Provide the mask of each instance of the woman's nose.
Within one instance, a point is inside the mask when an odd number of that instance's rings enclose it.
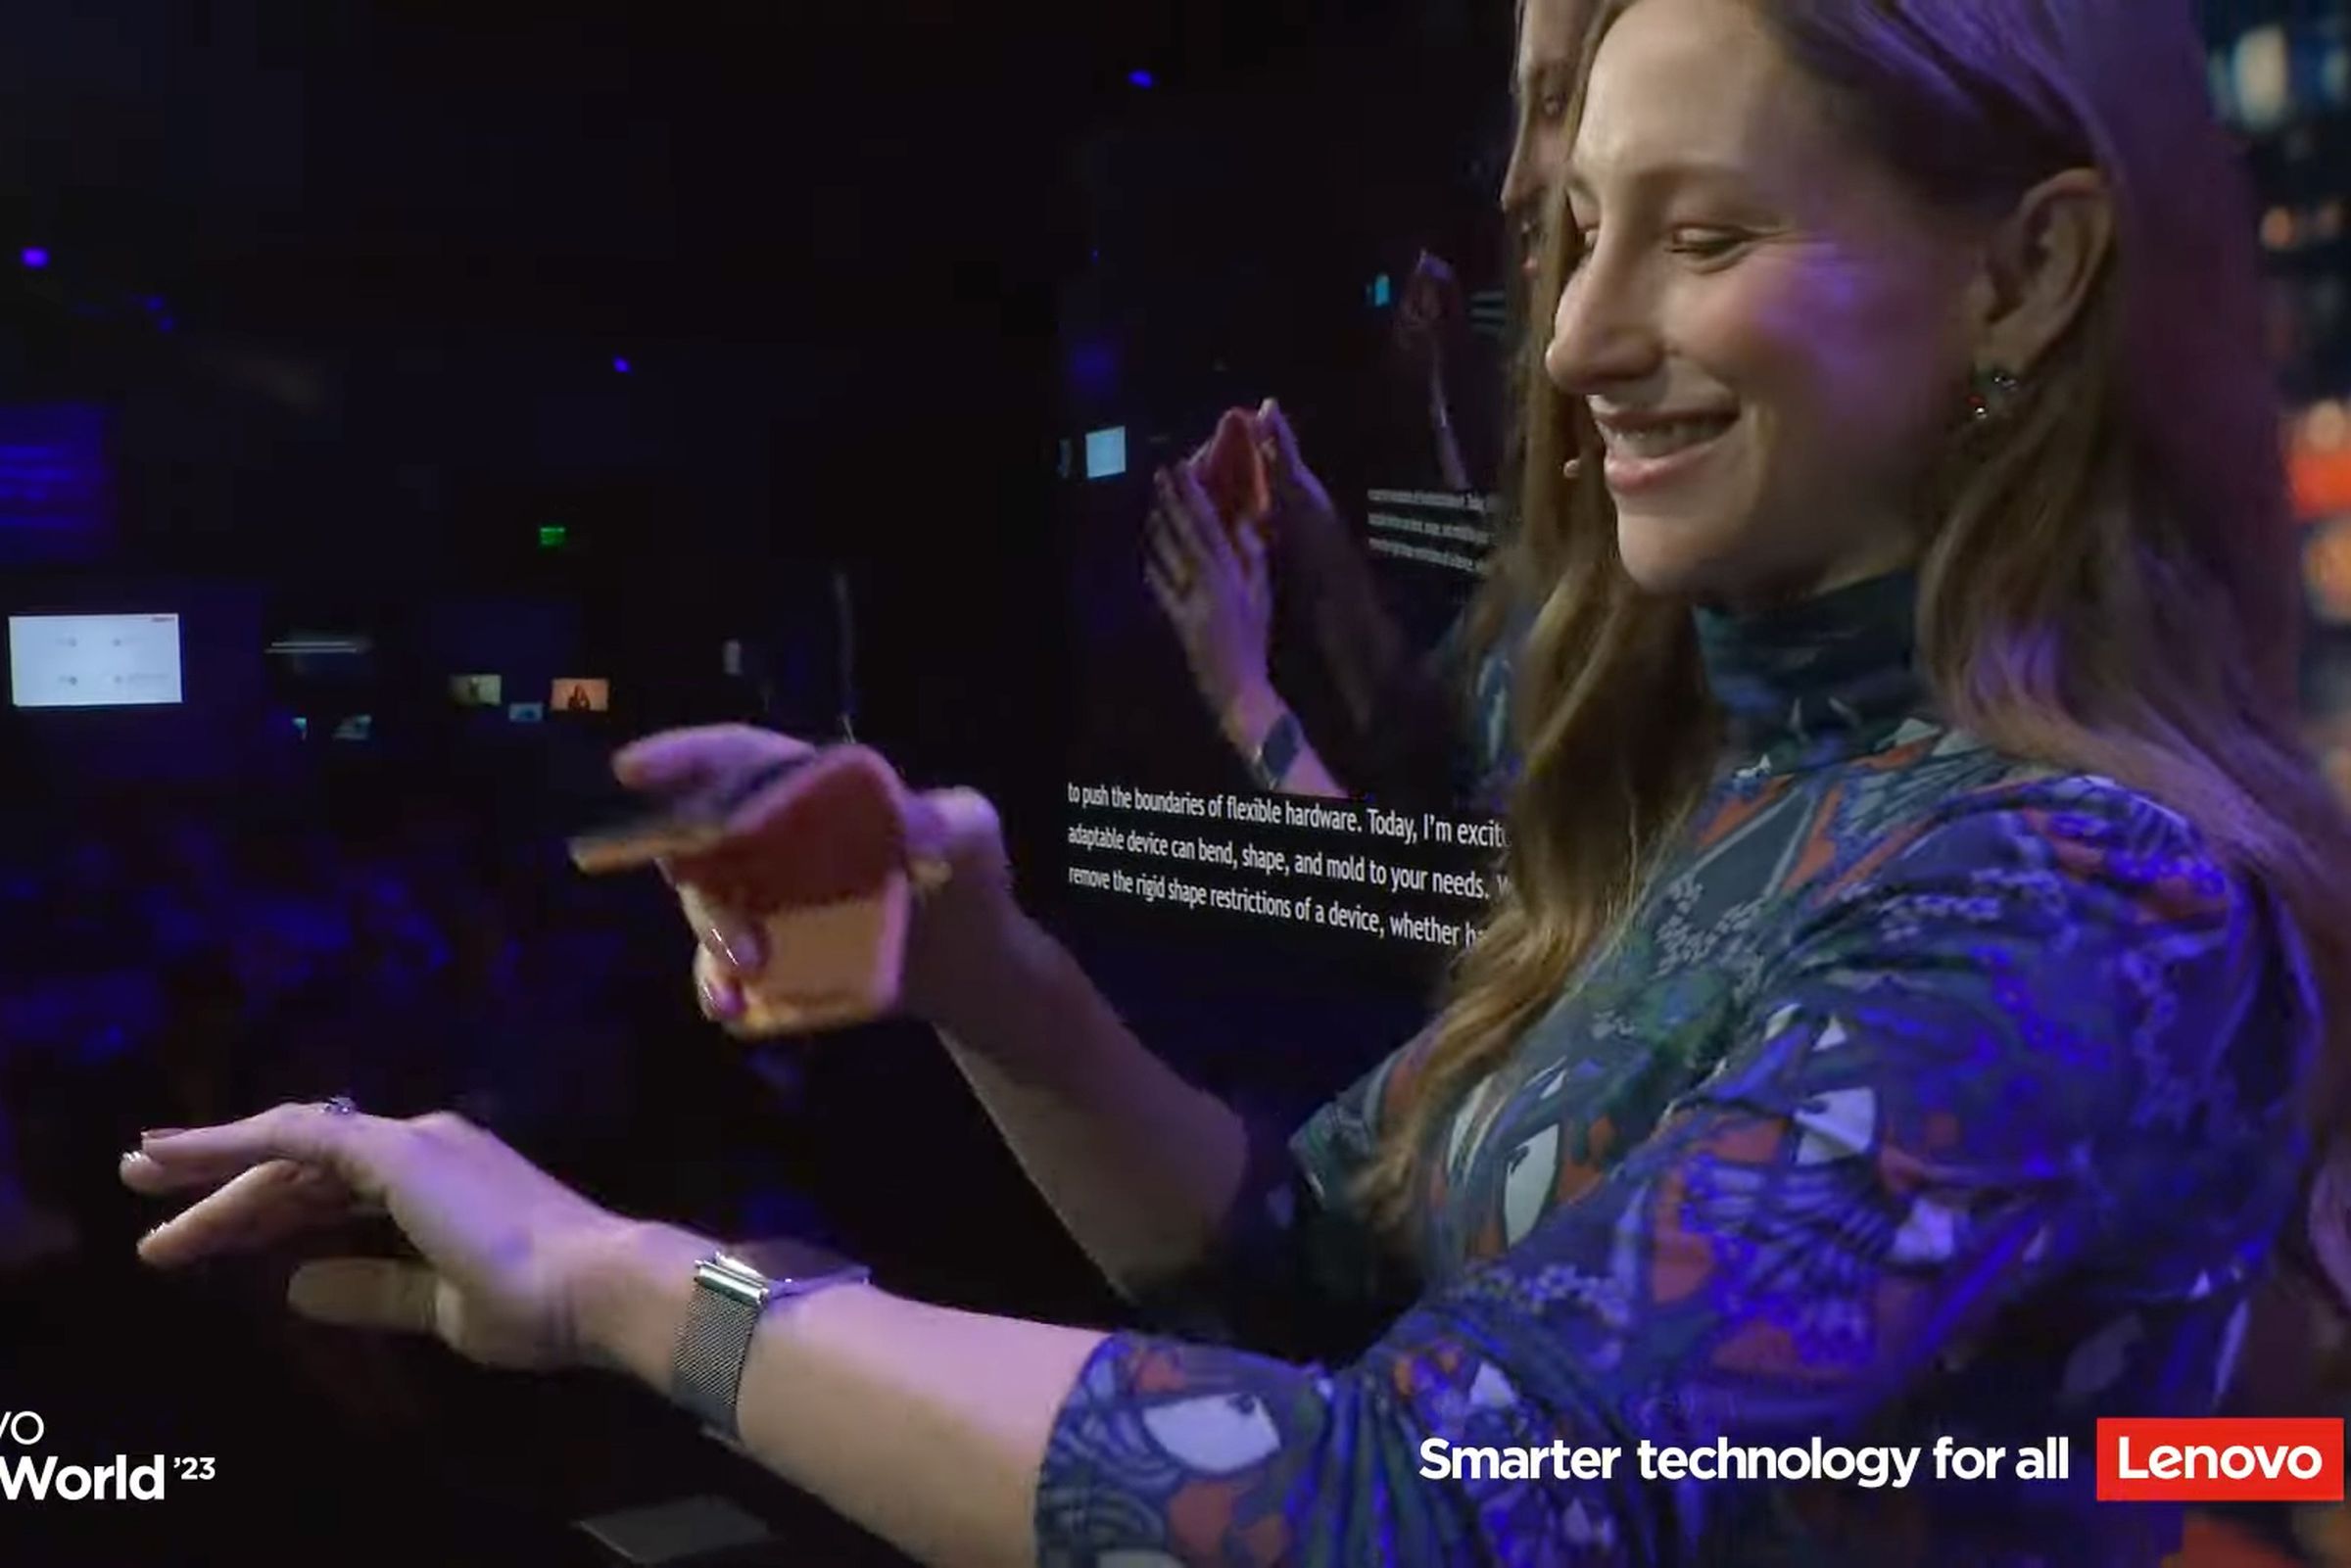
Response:
[[[1499,205],[1504,217],[1515,226],[1523,226],[1537,217],[1537,207],[1545,188],[1537,165],[1528,128],[1522,125],[1517,132],[1500,192]]]
[[[1597,264],[1600,259],[1587,256],[1584,266],[1568,279],[1555,315],[1554,332],[1543,357],[1547,374],[1558,389],[1569,395],[1589,395],[1604,388],[1638,380],[1652,373],[1661,357],[1660,339],[1634,280],[1615,277]]]

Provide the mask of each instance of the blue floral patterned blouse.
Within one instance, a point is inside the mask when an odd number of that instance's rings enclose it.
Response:
[[[1418,1066],[1409,1045],[1298,1131],[1196,1287],[1183,1340],[1121,1333],[1092,1356],[1057,1418],[1034,1508],[1046,1564],[2047,1563],[2153,1562],[2177,1538],[2172,1510],[2093,1501],[2097,1416],[2206,1413],[2231,1369],[2255,1275],[2288,1212],[2303,1160],[2292,1105],[2313,1050],[2317,1007],[2296,936],[2262,889],[2220,866],[2193,825],[2104,779],[2060,776],[1990,750],[1929,715],[1911,658],[1915,581],[1897,575],[1760,618],[1700,617],[1710,685],[1735,736],[1714,786],[1622,929],[1496,1072],[1438,1126],[1409,1261],[1371,1242],[1350,1193],[1393,1097]],[[2070,1480],[1934,1480],[1929,1458],[1905,1488],[1838,1482],[1643,1480],[1636,1447],[1917,1447],[1944,1438],[2009,1451],[2070,1438]],[[1605,1479],[1426,1478],[1430,1449],[1619,1449]]]

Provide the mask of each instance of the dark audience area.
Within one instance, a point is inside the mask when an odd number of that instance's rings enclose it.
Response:
[[[273,1304],[292,1254],[162,1280],[138,1269],[131,1249],[158,1214],[116,1184],[108,1152],[133,1146],[141,1129],[212,1123],[278,1102],[343,1093],[386,1116],[454,1107],[614,1206],[738,1236],[823,1233],[845,1222],[928,1273],[924,1288],[979,1301],[988,1273],[942,1247],[937,1200],[988,1207],[991,1152],[980,1127],[955,1130],[944,1081],[897,1100],[903,1114],[882,1122],[885,1086],[931,1056],[911,1031],[879,1028],[807,1046],[744,1052],[695,1017],[684,976],[688,937],[657,879],[583,879],[538,812],[514,821],[396,769],[356,781],[320,776],[278,796],[115,795],[25,804],[8,812],[0,884],[10,941],[0,959],[0,1376],[12,1407],[40,1410],[60,1451],[214,1456],[218,1470],[201,1504],[129,1515],[0,1514],[0,1536],[33,1523],[74,1561],[125,1531],[139,1561],[295,1560],[280,1553],[364,1519],[370,1548],[407,1539],[413,1562],[561,1561],[576,1518],[715,1490],[786,1527],[854,1545],[838,1526],[694,1433],[656,1401],[585,1375],[545,1385],[470,1371],[432,1346],[394,1345],[297,1322]],[[1031,1307],[1084,1309],[1081,1271],[1060,1259],[1072,1294]],[[999,1260],[1038,1279],[1016,1222]],[[1017,1176],[993,1189],[993,1207],[1018,1215]],[[382,1247],[364,1228],[318,1246]],[[1059,1240],[1032,1215],[1032,1253]],[[811,1070],[828,1079],[821,1104],[806,1093]]]
[[[161,1209],[122,1188],[115,1162],[141,1134],[340,1094],[385,1117],[456,1108],[603,1204],[720,1236],[835,1239],[910,1296],[1079,1320],[1118,1310],[1020,1176],[925,1030],[888,1024],[751,1051],[702,1022],[688,976],[693,940],[657,876],[580,876],[563,839],[620,804],[604,759],[636,733],[730,715],[830,736],[849,723],[922,778],[971,778],[976,756],[1049,775],[1050,702],[1008,722],[979,701],[1049,661],[1049,641],[1000,608],[1045,547],[1049,476],[1033,450],[1050,356],[1044,283],[962,288],[985,267],[1048,278],[1073,240],[1036,216],[1056,179],[1032,149],[1092,107],[1076,99],[1015,124],[975,114],[1032,34],[984,24],[916,40],[895,15],[685,25],[656,8],[274,8],[238,1],[195,15],[164,5],[9,12],[0,140],[22,154],[0,177],[0,582],[11,614],[176,612],[186,660],[177,705],[0,715],[0,1413],[34,1411],[48,1430],[35,1457],[213,1460],[157,1505],[0,1505],[0,1564],[609,1563],[579,1522],[696,1497],[722,1498],[774,1533],[751,1562],[897,1560],[618,1377],[486,1374],[441,1349],[308,1324],[284,1308],[284,1281],[303,1255],[391,1249],[381,1224],[159,1277],[133,1252]],[[926,433],[919,466],[894,409],[942,337],[997,398]],[[938,146],[874,98],[884,82],[986,162],[1036,174],[894,201]],[[552,681],[609,680],[610,712],[557,711]],[[1021,537],[966,527],[975,490],[998,493]],[[503,673],[501,707],[459,708],[452,680]],[[840,115],[898,127],[898,135],[843,142]],[[798,199],[821,162],[829,209]]]
[[[0,139],[28,153],[12,180],[0,262],[0,582],[11,614],[176,612],[185,637],[178,705],[0,714],[0,1411],[35,1411],[48,1430],[35,1458],[213,1461],[158,1504],[0,1504],[0,1565],[612,1563],[583,1522],[705,1497],[759,1521],[765,1544],[690,1561],[838,1565],[900,1559],[619,1377],[484,1373],[441,1348],[310,1324],[285,1309],[284,1283],[303,1256],[394,1248],[380,1223],[159,1277],[133,1252],[162,1213],[117,1179],[140,1134],[339,1094],[387,1117],[456,1108],[600,1203],[721,1237],[829,1239],[909,1298],[1065,1322],[1117,1323],[1126,1313],[1034,1195],[927,1029],[893,1022],[750,1050],[701,1021],[688,975],[693,939],[657,876],[581,877],[563,840],[621,805],[605,758],[637,734],[728,716],[875,744],[917,784],[974,784],[1002,801],[1015,854],[1050,894],[1064,723],[1050,442],[1055,288],[1090,250],[1058,152],[1073,128],[1138,99],[1124,11],[919,23],[903,10],[682,21],[658,8],[273,8],[236,0],[193,23],[168,5],[10,12]],[[1276,1082],[1301,1107],[1395,1042],[1394,1028],[1338,1024],[1297,967],[1213,943],[1171,969],[1095,930],[1087,960],[1159,1044],[1226,1081]],[[608,713],[558,711],[553,680],[608,679]],[[461,707],[452,681],[503,674],[500,707]],[[1305,1025],[1351,1048],[1326,1060],[1271,1046]],[[947,150],[996,176],[939,180]]]
[[[350,1516],[381,1480],[369,1466],[413,1467],[417,1455],[451,1453],[465,1433],[522,1435],[545,1422],[541,1393],[437,1374],[433,1354],[297,1326],[267,1303],[283,1263],[167,1282],[138,1275],[130,1248],[156,1215],[117,1187],[104,1150],[132,1147],[141,1128],[211,1123],[279,1101],[344,1093],[387,1115],[455,1107],[615,1197],[736,1222],[793,1200],[787,1141],[744,1138],[765,1088],[746,1062],[694,1047],[673,963],[681,939],[660,890],[575,878],[553,839],[456,808],[416,781],[383,777],[340,799],[322,781],[286,798],[107,798],[48,802],[10,813],[4,865],[8,929],[0,1096],[9,1119],[0,1235],[12,1312],[33,1320],[5,1342],[15,1404],[41,1410],[56,1432],[169,1452],[218,1450],[218,1497],[264,1532],[318,1508],[306,1529]],[[504,1486],[468,1494],[460,1470],[415,1496],[442,1502],[364,1512],[439,1543],[422,1560],[449,1560],[470,1529],[530,1531],[531,1505]],[[173,1507],[191,1560],[213,1560],[210,1534]],[[52,1379],[45,1372],[127,1363],[142,1375]],[[720,1093],[695,1094],[690,1082],[735,1080]],[[136,1388],[140,1409],[120,1409],[120,1391]],[[541,1449],[551,1471],[577,1465]],[[548,1430],[587,1436],[570,1417]]]
[[[211,1123],[276,1103],[344,1094],[385,1116],[456,1108],[610,1206],[729,1235],[825,1237],[871,1259],[883,1283],[923,1299],[1063,1321],[1120,1322],[1127,1316],[1029,1189],[926,1029],[885,1023],[797,1044],[744,1048],[699,1020],[686,979],[690,937],[657,877],[586,878],[571,868],[545,796],[523,778],[487,790],[497,758],[459,755],[299,771],[266,789],[118,789],[16,802],[6,812],[0,859],[0,1404],[41,1412],[58,1453],[214,1458],[215,1480],[174,1482],[167,1508],[0,1510],[0,1551],[9,1562],[296,1562],[329,1550],[363,1562],[606,1562],[580,1521],[696,1497],[720,1497],[775,1532],[765,1547],[709,1562],[896,1562],[893,1554],[709,1440],[642,1390],[586,1372],[546,1381],[470,1369],[432,1344],[399,1343],[299,1321],[279,1306],[285,1278],[302,1257],[392,1247],[379,1225],[164,1278],[137,1264],[133,1246],[160,1213],[117,1184],[110,1159],[146,1129]],[[1398,1036],[1410,999],[1364,993],[1343,1021],[1311,975],[1236,970],[1229,952],[1172,976],[1165,952],[1095,931],[1082,949],[1125,1008],[1204,1078],[1286,1114]]]

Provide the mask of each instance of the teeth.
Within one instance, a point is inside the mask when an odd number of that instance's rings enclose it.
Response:
[[[1605,438],[1610,450],[1622,455],[1651,459],[1666,456],[1716,438],[1728,429],[1730,421],[1727,417],[1717,416],[1699,419],[1684,420],[1638,430],[1611,429],[1605,432]]]

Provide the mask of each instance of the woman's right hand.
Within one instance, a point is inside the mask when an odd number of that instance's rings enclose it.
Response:
[[[945,877],[914,898],[901,979],[903,1011],[927,1022],[952,1028],[988,978],[993,962],[1026,918],[1017,905],[998,814],[986,797],[966,788],[917,792],[898,784],[898,806],[909,863],[944,868]],[[709,849],[663,864],[697,944],[693,975],[703,1015],[738,1034],[744,1033],[745,992],[774,955],[764,952],[762,930],[722,891],[753,886],[796,852],[793,844],[765,832],[790,790],[782,781],[735,811],[727,837]],[[816,749],[787,736],[744,726],[722,726],[656,734],[622,750],[614,760],[615,774],[624,784],[664,798],[689,793]]]

